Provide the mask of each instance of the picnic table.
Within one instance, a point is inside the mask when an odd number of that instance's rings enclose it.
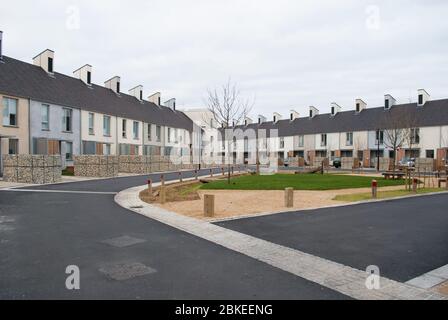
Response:
[[[386,178],[384,179],[391,179],[389,178],[396,179],[400,179],[404,177],[405,175],[405,173],[401,171],[387,171],[381,174]]]

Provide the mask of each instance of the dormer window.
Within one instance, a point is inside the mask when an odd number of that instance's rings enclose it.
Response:
[[[385,109],[389,109],[390,107],[389,101],[387,98],[385,101]]]
[[[140,100],[143,100],[143,91],[140,90]]]
[[[53,73],[53,59],[52,57],[48,57],[48,71],[49,73]]]
[[[313,112],[311,109],[309,112],[309,117],[312,118],[313,116]]]
[[[116,85],[116,92],[119,93],[120,93],[120,82],[117,82]]]
[[[356,103],[356,112],[360,112],[360,104],[358,103]]]
[[[423,104],[423,94],[419,94],[418,97],[418,104],[421,105]]]
[[[89,84],[90,86],[91,82],[91,73],[89,70],[87,73],[87,84]]]
[[[294,116],[291,112],[290,117],[291,122],[294,118]]]

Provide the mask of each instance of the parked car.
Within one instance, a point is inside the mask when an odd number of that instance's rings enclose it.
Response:
[[[406,157],[404,158],[399,161],[399,165],[401,166],[408,167],[415,167],[415,158],[410,158]]]
[[[331,165],[336,168],[340,168],[341,166],[341,158],[339,157],[334,157],[332,161],[330,161],[330,165]]]

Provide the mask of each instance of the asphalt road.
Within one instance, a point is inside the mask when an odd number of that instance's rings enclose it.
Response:
[[[222,222],[218,225],[302,251],[363,270],[370,265],[378,266],[382,275],[392,279],[404,282],[444,265],[448,264],[448,194],[439,194],[391,201],[280,214]]]
[[[126,210],[115,204],[111,194],[54,193],[27,191],[18,192],[0,191],[0,299],[96,299],[100,298],[119,299],[348,299],[344,295],[186,233]],[[144,183],[148,177],[135,177],[110,179],[37,187],[33,189],[115,191]],[[79,266],[81,278],[81,290],[66,290],[65,285],[66,277],[65,270],[68,265]],[[135,244],[125,246],[127,240],[137,240]],[[130,278],[141,272],[146,274]]]

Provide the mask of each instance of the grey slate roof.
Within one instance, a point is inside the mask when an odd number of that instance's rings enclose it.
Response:
[[[242,125],[234,127],[242,129],[249,128],[256,129],[266,129],[269,137],[269,129],[278,129],[278,136],[290,136],[306,134],[333,133],[344,132],[369,131],[380,129],[387,129],[387,117],[405,117],[412,118],[414,123],[415,127],[420,127],[448,125],[448,98],[441,100],[428,101],[424,106],[418,107],[416,103],[403,104],[394,106],[389,110],[384,110],[384,107],[368,108],[357,114],[355,110],[340,112],[334,116],[327,114],[316,115],[313,119],[306,117],[302,118],[298,118],[292,121],[288,120],[280,120],[275,123],[271,121],[260,124],[256,123],[250,124],[246,126]]]
[[[167,107],[160,107],[153,103],[146,101],[141,102],[135,97],[122,93],[118,97],[112,90],[93,84],[90,88],[79,79],[55,72],[53,77],[49,76],[44,70],[37,66],[5,56],[3,56],[3,62],[0,62],[0,93],[35,100],[42,102],[77,108],[89,111],[143,121],[147,123],[186,129],[192,132],[193,126],[192,120],[181,111],[174,111]]]

